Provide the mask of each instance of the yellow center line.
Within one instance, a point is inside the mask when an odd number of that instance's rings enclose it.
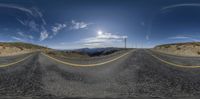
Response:
[[[176,67],[187,68],[200,68],[200,66],[196,66],[190,65],[192,66],[188,65],[183,65],[170,62],[162,59],[152,53],[152,54],[149,52],[148,51],[149,54],[158,60],[162,62]]]
[[[134,51],[130,51],[126,53],[121,55],[121,56],[115,58],[108,61],[103,62],[94,64],[78,64],[67,62],[62,61],[52,57],[46,54],[42,53],[43,55],[59,63],[61,63],[67,65],[74,66],[85,67],[89,67],[102,65],[115,61],[119,59],[120,59],[120,58],[125,56],[131,52],[132,52]]]
[[[18,61],[12,63],[0,65],[0,67],[7,67],[13,65],[14,65],[23,61],[27,59],[31,56],[33,55],[30,55]]]

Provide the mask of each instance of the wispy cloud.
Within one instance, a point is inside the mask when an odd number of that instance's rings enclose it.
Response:
[[[89,47],[105,47],[107,46],[99,42],[91,42],[89,43],[85,43],[82,45]]]
[[[42,41],[48,38],[49,36],[48,32],[45,30],[41,32],[40,35],[40,41]]]
[[[149,35],[146,35],[145,38],[147,40],[149,40]]]
[[[60,31],[66,28],[70,30],[77,30],[84,29],[88,29],[89,25],[93,24],[91,23],[87,23],[82,21],[78,21],[72,20],[71,22],[61,23],[57,23],[53,26],[51,28],[51,32],[49,36],[49,38],[52,38],[58,34],[59,32]]]
[[[200,6],[200,4],[198,3],[185,3],[183,4],[178,4],[166,6],[161,9],[162,10],[164,10],[178,7],[189,6]]]
[[[127,38],[127,36],[123,36],[117,35],[111,33],[101,32],[103,33],[99,33],[97,36],[97,38],[102,39],[122,39]]]
[[[40,25],[38,24],[33,20],[30,21],[26,23],[29,23],[27,24],[30,28],[32,31],[38,31],[36,32],[40,31]]]
[[[25,26],[30,28],[31,31],[38,32],[41,30],[41,25],[35,22],[35,20],[22,20],[18,18],[15,18],[19,21],[18,22]]]
[[[44,20],[42,12],[40,12],[40,10],[38,8],[34,7],[30,8],[26,8],[22,6],[11,4],[0,4],[0,7],[14,9],[24,12],[27,14],[28,14],[33,17],[36,17],[40,19],[44,25],[46,25],[46,21]],[[34,20],[24,20],[17,18],[16,18],[21,24],[26,25],[32,26],[33,25],[36,23]],[[33,28],[35,28],[34,26]],[[28,22],[29,21],[31,22]]]
[[[79,22],[74,20],[71,21],[71,25],[70,29],[76,29],[74,30],[81,29],[87,29],[88,27],[91,23],[81,22],[83,21]]]
[[[167,39],[186,39],[191,37],[181,36],[173,36],[175,37],[170,37]]]
[[[4,4],[0,3],[0,8],[5,8],[17,10],[23,12],[26,16],[26,18],[21,18],[23,17],[17,16],[16,19],[17,21],[24,26],[29,28],[28,32],[35,32],[39,33],[40,36],[39,36],[38,40],[41,41],[42,41],[48,38],[50,34],[50,32],[47,28],[46,30],[46,26],[48,26],[43,16],[43,14],[40,9],[34,6],[26,7],[14,4]],[[10,38],[17,40],[21,40],[20,41],[24,39],[26,40],[31,39],[31,41],[34,37],[30,35],[28,35],[24,33],[18,33],[18,36],[14,36]]]
[[[52,30],[54,35],[56,35],[58,32],[66,27],[66,24],[58,24],[58,23],[54,26],[52,26]]]
[[[92,47],[98,47],[107,46],[111,45],[109,46],[113,45],[118,42],[122,42],[123,40],[123,39],[127,38],[127,36],[115,35],[117,34],[103,32],[102,33],[98,33],[95,37],[92,37],[84,39],[81,41],[83,44],[84,45]]]
[[[22,24],[23,25],[27,25],[25,24],[27,23],[22,20],[18,18],[16,18],[18,22]]]
[[[16,17],[16,20],[23,25],[30,28],[29,32],[30,31],[34,32],[38,32],[38,33],[46,31],[46,34],[42,36],[41,35],[39,39],[42,40],[46,39],[48,32],[47,34],[47,29],[45,27],[46,23],[47,24],[44,18],[43,19],[43,15],[41,11],[36,7],[29,7],[29,8],[13,4],[0,4],[0,8],[6,8],[18,10],[22,12],[24,12],[27,17],[28,18],[23,18],[23,19],[19,17]],[[34,36],[29,36],[30,39],[34,38],[32,37]],[[20,35],[25,37],[25,35],[22,35],[22,32]],[[13,37],[16,39],[18,38]],[[42,34],[44,34],[43,32]],[[27,38],[27,35],[26,36]]]
[[[11,38],[18,41],[23,41],[24,43],[25,40],[21,38],[13,36]]]
[[[27,39],[31,39],[31,40],[35,38],[31,35],[26,34],[22,32],[17,32],[18,35],[22,37]]]
[[[168,39],[187,39],[193,41],[200,41],[199,39],[192,37],[194,36],[186,35],[176,35],[178,36],[168,37]]]
[[[41,20],[44,25],[46,25],[47,24],[44,18],[43,19],[43,14],[42,13],[38,8],[34,7],[32,8],[35,13],[33,14],[36,16],[40,17]]]
[[[33,14],[32,10],[28,9],[27,8],[16,5],[10,4],[0,4],[0,7],[9,8],[15,9],[29,13],[30,15],[34,15]]]

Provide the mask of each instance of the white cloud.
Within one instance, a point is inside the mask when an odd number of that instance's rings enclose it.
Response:
[[[34,12],[35,16],[39,16],[43,24],[46,25],[47,24],[44,18],[43,17],[42,11],[41,13],[40,10],[38,8],[34,7],[32,8],[35,13]]]
[[[37,23],[33,20],[22,20],[18,18],[17,19],[16,17],[17,21],[20,21],[18,22],[25,26],[29,27],[31,31],[39,32],[41,27],[41,25]]]
[[[193,41],[200,41],[200,40],[193,37],[194,36],[184,35],[176,35],[178,36],[168,37],[168,39],[187,39]]]
[[[31,39],[31,40],[35,38],[31,35],[28,35],[22,32],[17,32],[18,35],[24,38]]]
[[[64,24],[56,23],[54,27],[53,25],[51,29],[52,34],[48,36],[50,37],[48,38],[52,38],[57,35],[58,32],[65,28],[71,29],[72,30],[87,29],[89,25],[93,24],[91,23],[87,23],[82,21],[78,21],[72,20],[70,23],[66,24]],[[19,22],[21,23],[20,19]],[[23,22],[22,23],[23,25]]]
[[[39,29],[39,25],[33,20],[30,21],[26,23],[29,23],[27,25],[32,29],[30,30],[37,31],[38,33]]]
[[[164,10],[178,7],[189,6],[194,6],[199,7],[200,5],[199,3],[187,3],[183,4],[178,4],[166,6],[161,9],[162,10]]]
[[[40,33],[42,30],[42,32],[46,31],[47,33],[47,31],[44,26],[47,24],[44,18],[43,19],[43,15],[42,13],[39,9],[35,7],[31,7],[27,8],[22,6],[11,4],[1,4],[0,2],[0,8],[4,8],[13,9],[23,12],[27,15],[27,18],[21,19],[23,18],[18,17],[16,18],[18,22],[19,21],[22,25],[29,27],[31,31],[38,32]],[[42,39],[46,39],[48,36],[48,34],[45,34],[45,36],[43,32],[43,36],[40,36],[41,41]],[[31,36],[29,36],[29,38],[34,38]]]
[[[145,39],[148,40],[149,40],[149,35],[146,35]]]
[[[27,14],[32,15],[30,16],[35,17],[40,18],[40,19],[42,22],[42,24],[46,25],[46,21],[44,20],[43,15],[39,10],[38,8],[34,7],[30,9],[20,6],[11,4],[0,4],[0,7],[14,9],[24,12]],[[35,21],[33,20],[27,20],[25,21],[18,18],[17,19],[21,24],[26,25],[33,28],[34,29],[38,28],[35,26],[37,25]]]
[[[16,33],[21,36],[23,36],[25,35],[21,32]]]
[[[109,46],[113,46],[115,44],[124,41],[122,40],[128,37],[126,36],[116,35],[111,33],[101,32],[103,33],[98,33],[97,36],[84,39],[81,41],[83,44],[83,45],[95,47]]]
[[[107,46],[101,43],[95,42],[97,43],[94,42],[92,43],[87,43],[83,44],[84,46],[93,47],[104,47]]]
[[[26,12],[32,15],[33,15],[33,12],[31,10],[24,7],[19,6],[15,5],[7,4],[0,4],[0,7],[10,8],[15,9]]]
[[[12,36],[12,40],[13,39],[20,41],[25,41],[23,39],[18,37]]]
[[[73,20],[71,21],[71,25],[70,29],[76,29],[74,30],[81,29],[87,29],[87,28],[91,23],[80,22]]]
[[[170,37],[167,39],[186,39],[191,37],[183,36],[173,36],[175,37]]]
[[[16,18],[18,22],[19,20],[19,24],[20,22],[22,25],[26,25],[26,23],[22,20],[18,18]]]
[[[42,41],[48,38],[49,35],[47,31],[45,30],[41,32],[40,35],[40,41]]]
[[[56,26],[54,26],[53,25],[52,30],[55,36],[60,30],[61,30],[65,28],[66,26],[66,24],[56,24]]]
[[[103,32],[99,34],[98,33],[97,38],[104,39],[123,39],[128,37],[126,36],[114,35],[115,34]]]

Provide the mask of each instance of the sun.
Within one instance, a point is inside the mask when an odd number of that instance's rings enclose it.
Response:
[[[100,30],[96,33],[98,33],[98,35],[102,35],[104,33]]]

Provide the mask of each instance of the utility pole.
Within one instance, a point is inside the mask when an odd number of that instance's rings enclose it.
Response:
[[[127,38],[124,38],[124,43],[125,45],[124,46],[126,50],[126,46]]]

